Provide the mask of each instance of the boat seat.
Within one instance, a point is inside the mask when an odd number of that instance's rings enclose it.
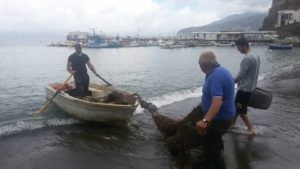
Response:
[[[103,98],[109,95],[111,92],[106,90],[97,89],[93,88],[89,88],[89,91],[91,91],[92,95],[93,98],[98,99]]]

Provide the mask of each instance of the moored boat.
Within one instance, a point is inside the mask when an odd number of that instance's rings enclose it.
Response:
[[[270,44],[269,47],[269,49],[292,49],[293,47],[293,45],[291,44]]]
[[[235,46],[234,42],[219,42],[214,44],[216,45],[214,46],[219,47],[234,47]]]
[[[108,86],[90,83],[89,89],[92,94],[89,99],[73,97],[69,92],[69,90],[63,90],[57,95],[53,101],[63,110],[67,113],[73,116],[82,120],[93,121],[100,122],[112,125],[127,125],[131,118],[134,112],[139,104],[138,98],[135,94],[131,92],[118,89],[111,86]],[[114,102],[111,98],[109,102],[105,102],[105,99],[113,93],[117,93],[125,98],[130,98],[131,100],[125,103],[124,102]],[[48,100],[52,97],[56,91],[55,86],[62,85],[57,83],[51,83],[46,88],[46,93]]]

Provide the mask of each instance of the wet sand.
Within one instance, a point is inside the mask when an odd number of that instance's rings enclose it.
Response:
[[[148,137],[137,136],[126,129],[114,128],[93,124],[83,124],[79,125],[74,125],[38,130],[31,132],[25,132],[7,137],[0,140],[1,153],[0,158],[0,166],[4,169],[15,169],[19,168],[26,169],[94,169],[99,168],[108,169],[112,168],[117,169],[126,169],[153,168],[163,169],[172,166],[170,158],[161,141],[153,139],[145,139]],[[157,135],[155,138],[159,139],[159,135]]]
[[[267,110],[250,109],[248,114],[258,132],[257,136],[252,137],[242,134],[244,129],[242,129],[241,122],[238,125],[237,129],[233,129],[224,136],[225,144],[225,150],[224,157],[226,160],[227,168],[254,169],[298,169],[300,165],[299,157],[300,155],[300,131],[299,133],[300,125],[300,71],[295,69],[293,73],[285,74],[267,81],[263,81],[259,86],[272,92],[273,94],[273,101],[271,107]]]

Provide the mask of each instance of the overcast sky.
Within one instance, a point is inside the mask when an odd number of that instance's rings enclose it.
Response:
[[[71,31],[89,31],[92,27],[102,31],[107,34],[114,35],[118,34],[123,35],[131,35],[139,33],[141,36],[146,35],[155,35],[172,34],[183,28],[194,26],[199,26],[207,24],[232,14],[254,11],[266,12],[271,6],[272,0],[0,0],[0,32],[48,32],[67,33]]]

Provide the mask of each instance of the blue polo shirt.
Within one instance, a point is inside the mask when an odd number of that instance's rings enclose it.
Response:
[[[212,102],[212,98],[215,96],[221,96],[222,98],[223,103],[221,106],[220,110],[213,119],[214,120],[225,120],[231,118],[235,115],[235,110],[236,112],[234,101],[234,80],[232,76],[226,69],[219,65],[216,65],[211,71],[206,74],[205,84],[204,85],[202,91],[203,92],[202,99],[202,110],[206,113],[207,113],[210,107]]]

